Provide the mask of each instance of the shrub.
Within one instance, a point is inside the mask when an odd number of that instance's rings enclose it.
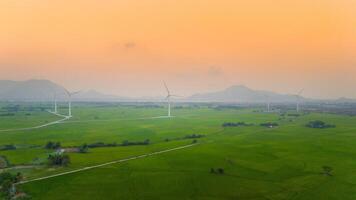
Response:
[[[224,174],[225,173],[223,168],[216,168],[218,169],[211,168],[210,171],[210,173],[219,174]]]
[[[326,124],[325,122],[318,120],[314,121],[310,121],[306,126],[310,128],[317,128],[321,129],[328,128],[333,128],[336,126],[334,125]]]
[[[280,124],[273,122],[270,122],[266,123],[261,123],[260,126],[269,127],[269,128],[278,126]]]
[[[1,117],[4,116],[2,117],[10,116],[14,116],[16,114],[12,113],[1,113],[0,115]]]
[[[14,184],[22,180],[22,174],[20,173],[15,174],[17,175],[12,175],[11,173],[7,172],[2,172],[4,173],[0,173],[0,190],[7,198],[8,199],[12,199],[15,194],[16,190],[15,186]]]
[[[89,148],[87,144],[83,144],[83,145],[79,147],[79,152],[82,153],[87,153]]]
[[[9,166],[9,162],[5,156],[1,156],[0,154],[0,169],[3,168],[5,168]]]
[[[46,149],[57,149],[61,147],[61,146],[60,142],[55,142],[49,141],[45,146]]]
[[[89,148],[93,148],[106,147],[114,147],[119,145],[115,142],[113,143],[95,142],[97,143],[93,143],[86,146]]]
[[[187,135],[183,138],[185,139],[189,139],[200,138],[204,137],[204,135],[197,134],[193,134],[191,135]]]
[[[0,150],[15,150],[16,148],[16,146],[12,144],[8,144],[10,145],[5,145],[1,147],[0,146]]]
[[[122,142],[122,146],[126,146],[137,145],[148,145],[150,144],[150,140],[148,139],[145,140],[141,142],[131,142],[127,140],[126,140]]]
[[[333,168],[329,166],[322,166],[322,174],[326,175],[327,176],[332,176],[331,172],[333,171]]]
[[[231,122],[226,122],[222,124],[222,127],[235,127],[246,126],[250,126],[253,124],[248,124],[244,122],[235,122],[237,123]]]
[[[48,164],[51,166],[66,166],[70,163],[70,159],[69,155],[65,154],[62,154],[56,153],[54,154],[50,154],[48,158]]]
[[[222,168],[218,168],[217,170],[219,174],[224,174],[224,169]]]

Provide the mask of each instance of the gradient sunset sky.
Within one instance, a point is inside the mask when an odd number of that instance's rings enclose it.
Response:
[[[166,94],[162,83],[164,79],[174,92],[181,95],[189,95],[194,93],[218,90],[236,84],[243,84],[252,88],[270,90],[283,93],[295,93],[305,87],[305,96],[319,98],[356,97],[356,0],[350,0],[0,0],[0,79],[22,80],[31,79],[49,79],[70,89],[94,89],[107,93],[128,96],[153,96]]]

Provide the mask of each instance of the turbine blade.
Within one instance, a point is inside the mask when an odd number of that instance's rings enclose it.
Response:
[[[168,94],[169,96],[170,94],[170,92],[164,80],[163,82],[165,87]]]
[[[64,89],[65,91],[68,96],[71,96],[70,92],[65,88]]]
[[[302,89],[298,92],[298,96],[300,96],[304,90],[304,88]]]
[[[175,95],[169,95],[172,97],[182,97],[183,98],[185,96]]]
[[[80,93],[82,91],[74,91],[76,92],[72,92],[71,95],[74,95]]]

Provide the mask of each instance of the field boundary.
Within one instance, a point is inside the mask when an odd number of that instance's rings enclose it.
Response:
[[[19,185],[48,179],[65,175],[76,173],[93,169],[98,168],[105,166],[111,165],[119,163],[127,162],[131,160],[135,160],[138,159],[152,156],[169,152],[183,149],[192,147],[197,145],[200,143],[193,143],[195,144],[191,144],[177,147],[169,149],[159,151],[141,155],[118,160],[105,163],[91,166],[85,167],[78,169],[60,173],[43,177],[29,180],[23,181],[16,183],[16,185]]]
[[[21,131],[25,131],[43,128],[46,127],[57,124],[77,123],[99,122],[108,121],[132,121],[139,120],[156,119],[173,118],[174,116],[169,117],[167,116],[146,117],[127,119],[115,119],[95,120],[79,120],[73,121],[75,120],[69,121],[67,121],[73,117],[63,115],[56,113],[50,112],[49,110],[49,114],[50,113],[63,118],[58,120],[54,121],[44,124],[31,127],[20,128],[10,129],[6,129],[0,130],[0,132],[4,132]]]
[[[0,130],[0,132],[4,132],[19,131],[24,131],[38,129],[46,127],[52,125],[61,123],[66,120],[70,119],[70,117],[68,116],[66,116],[62,119],[61,119],[54,121],[44,124],[36,126],[24,128],[10,129],[6,129]]]

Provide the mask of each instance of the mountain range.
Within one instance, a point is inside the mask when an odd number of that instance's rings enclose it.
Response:
[[[32,80],[22,81],[0,80],[0,101],[52,101],[55,97],[59,100],[65,100],[68,98],[64,87],[48,80]],[[281,94],[269,91],[259,90],[254,90],[242,85],[236,85],[220,91],[207,93],[196,94],[189,97],[177,99],[177,101],[196,102],[225,102],[248,103],[260,103],[268,101],[272,103],[295,102],[297,98],[297,95]],[[105,94],[99,92],[94,90],[90,90],[88,91],[81,91],[72,97],[73,101],[104,102],[127,101],[162,101],[163,97],[150,97],[134,98]],[[355,100],[343,98],[334,101],[337,102],[355,102]],[[303,97],[298,97],[303,101],[313,101],[312,99],[308,99]]]

